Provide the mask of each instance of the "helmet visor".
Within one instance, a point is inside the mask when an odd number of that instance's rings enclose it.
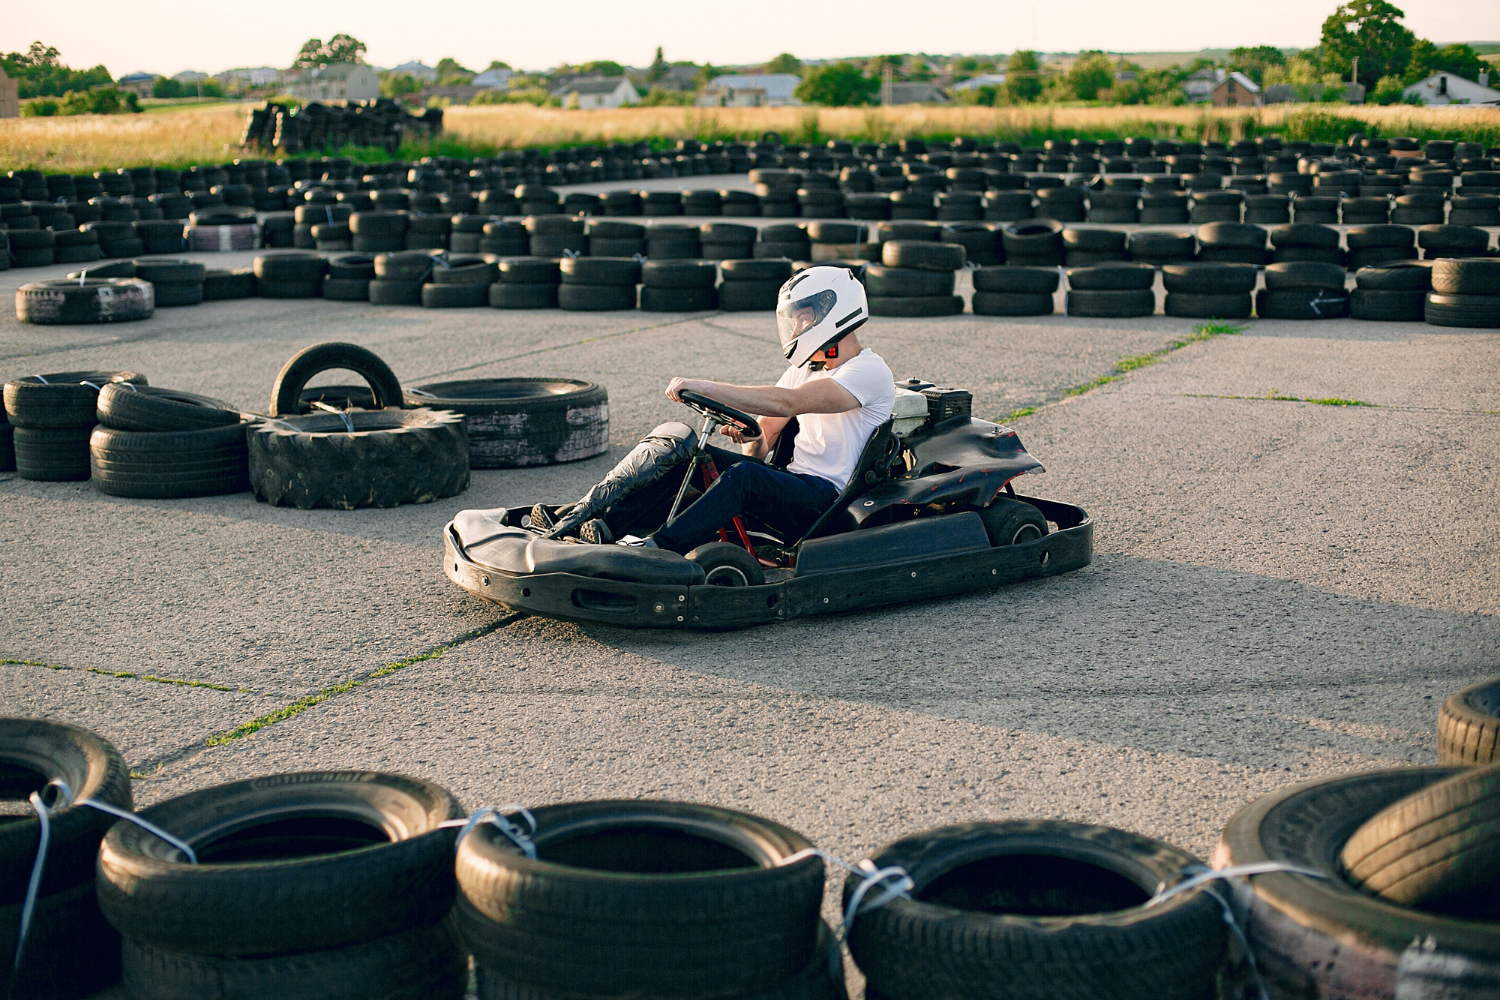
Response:
[[[803,333],[816,326],[826,318],[835,306],[837,299],[836,293],[830,289],[825,289],[799,299],[782,302],[777,308],[777,320],[778,332],[785,356],[791,357],[795,340]]]

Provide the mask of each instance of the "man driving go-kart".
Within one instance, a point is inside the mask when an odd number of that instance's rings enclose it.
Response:
[[[855,332],[869,317],[864,287],[847,268],[821,265],[796,273],[778,292],[777,322],[781,345],[790,366],[774,386],[744,386],[685,378],[672,378],[665,392],[673,400],[692,404],[702,400],[747,419],[720,425],[720,434],[743,446],[744,453],[708,446],[702,479],[693,477],[692,428],[676,423],[659,426],[578,503],[552,511],[539,503],[531,515],[532,526],[555,538],[575,536],[586,542],[636,544],[684,553],[718,538],[737,515],[785,540],[799,539],[832,505],[849,480],[872,433],[891,416],[895,396],[894,377],[883,359],[860,344]],[[780,438],[795,417],[795,440],[784,468],[777,468]],[[712,483],[690,505],[682,505],[703,479]]]

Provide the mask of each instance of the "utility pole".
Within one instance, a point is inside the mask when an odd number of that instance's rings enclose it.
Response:
[[[882,65],[881,104],[889,107],[893,102],[893,67],[887,62]]]

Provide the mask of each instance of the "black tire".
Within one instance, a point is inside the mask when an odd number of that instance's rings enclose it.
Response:
[[[300,252],[281,253],[257,256],[253,262],[254,273],[262,286],[268,283],[305,286],[319,284],[328,271],[328,260],[320,255]]]
[[[636,290],[634,285],[576,285],[571,284],[557,286],[557,304],[560,309],[571,311],[604,311],[634,309],[636,305]]]
[[[203,290],[205,301],[217,301],[250,298],[255,296],[257,283],[252,269],[244,268],[233,270],[209,270],[206,274]]]
[[[1022,544],[1039,540],[1049,532],[1046,519],[1034,505],[1007,497],[998,497],[979,512],[992,546]]]
[[[1273,1000],[1308,997],[1335,998],[1414,996],[1483,996],[1500,966],[1500,924],[1429,914],[1363,894],[1341,877],[1339,855],[1352,833],[1376,813],[1411,794],[1461,772],[1454,768],[1408,767],[1403,769],[1364,772],[1301,783],[1260,799],[1239,811],[1226,825],[1214,855],[1215,868],[1272,861],[1288,863],[1328,873],[1327,879],[1280,872],[1260,875],[1237,892],[1242,923]]]
[[[498,262],[492,259],[459,256],[446,258],[436,258],[439,262],[430,276],[430,283],[440,285],[475,285],[486,286],[498,280]],[[447,266],[441,266],[445,259]]]
[[[1357,288],[1377,291],[1420,291],[1425,293],[1431,289],[1432,264],[1414,262],[1394,262],[1360,268],[1355,275]]]
[[[90,477],[96,490],[109,495],[133,498],[170,499],[239,493],[249,491],[246,437],[247,427],[238,423],[193,430],[145,432],[96,427],[89,438]]]
[[[715,288],[663,288],[643,285],[640,290],[639,302],[641,310],[657,312],[690,312],[714,310],[718,308],[718,298]],[[712,265],[708,265],[712,274]]]
[[[551,259],[532,257],[513,257],[499,261],[499,281],[509,283],[532,284],[557,284],[561,282],[560,261]]]
[[[1163,265],[1163,286],[1168,293],[1185,293],[1205,295],[1237,295],[1252,292],[1257,284],[1258,270],[1250,264],[1185,262]]]
[[[1198,860],[1171,845],[1115,829],[1056,821],[1009,821],[951,826],[907,837],[872,854],[877,867],[900,865],[916,883],[911,899],[900,898],[859,915],[847,937],[851,952],[873,992],[893,1000],[942,997],[960,1000],[1001,997],[1029,1000],[1102,1000],[1149,997],[1159,1000],[1197,1000],[1210,995],[1225,949],[1226,932],[1218,904],[1200,888],[1153,907],[1141,907],[1161,883],[1175,884]],[[860,877],[850,876],[843,887],[846,904]]]
[[[1165,315],[1183,318],[1218,319],[1247,319],[1252,315],[1253,297],[1249,292],[1221,294],[1170,292],[1165,295],[1163,311]]]
[[[1195,234],[1201,246],[1208,247],[1255,249],[1260,250],[1266,247],[1268,235],[1266,229],[1257,225],[1234,222],[1214,222],[1199,226]]]
[[[352,253],[333,258],[329,261],[327,277],[335,280],[360,279],[368,281],[376,277],[374,266],[374,259],[373,255]]]
[[[1494,677],[1464,689],[1447,698],[1440,708],[1437,728],[1440,763],[1450,765],[1485,765],[1500,761],[1500,677]]]
[[[936,296],[908,296],[904,297],[868,296],[869,312],[871,316],[910,318],[933,317],[962,314],[964,308],[963,297],[956,295],[940,295]]]
[[[1122,261],[1083,267],[1072,267],[1067,270],[1068,288],[1079,291],[1127,291],[1150,290],[1155,286],[1156,269],[1149,265]]]
[[[607,452],[609,445],[609,416],[608,393],[602,386],[579,380],[536,378],[502,378],[433,383],[407,391],[407,403],[464,415],[471,468],[500,468],[554,464],[581,460]],[[554,290],[558,286],[539,286]]]
[[[1054,313],[1054,295],[1049,293],[990,292],[974,291],[972,299],[972,312],[977,315],[1002,316],[1019,316],[1048,315]]]
[[[13,443],[17,473],[21,478],[34,481],[75,481],[89,478],[88,463],[88,441],[94,425],[75,427],[37,428],[16,427],[13,433]]]
[[[84,1000],[120,980],[120,938],[99,913],[92,877],[70,888],[37,897],[29,928],[25,953],[19,969],[15,968],[15,947],[19,932],[22,903],[0,905],[0,965],[10,985],[10,997],[31,1000]],[[103,819],[106,814],[84,808]]]
[[[701,805],[637,800],[564,804],[535,809],[537,860],[530,860],[491,827],[480,826],[460,844],[456,865],[460,890],[458,909],[461,933],[479,964],[504,971],[513,981],[569,994],[674,998],[731,998],[772,988],[805,967],[812,957],[825,869],[816,856],[785,865],[784,860],[810,846],[800,835],[780,825],[741,813]]]
[[[1348,291],[1323,288],[1282,288],[1273,290],[1261,289],[1256,295],[1256,315],[1263,319],[1315,320],[1338,318],[1348,315],[1350,298]]]
[[[118,823],[107,833],[99,854],[97,889],[105,917],[128,939],[177,952],[221,956],[267,955],[336,948],[442,920],[453,901],[452,832],[438,825],[463,814],[450,792],[422,779],[373,772],[333,771],[286,774],[218,785],[161,802],[141,812],[145,818],[195,845],[201,864],[189,864],[177,850],[134,824]]]
[[[81,324],[119,322],[147,319],[154,313],[155,290],[149,282],[129,277],[125,279],[84,279],[80,281],[41,281],[24,284],[15,293],[17,319],[35,324]]]
[[[1480,227],[1453,225],[1423,225],[1416,233],[1417,246],[1427,250],[1465,253],[1484,252],[1489,248],[1490,234]]]
[[[1466,259],[1447,258],[1434,261],[1432,265],[1432,291],[1446,295],[1481,296],[1500,297],[1500,259],[1472,258]]]
[[[1485,921],[1500,921],[1500,766],[1493,765],[1467,771],[1414,793],[1374,815],[1351,835],[1340,853],[1341,865],[1355,885],[1386,900],[1425,911]]]
[[[876,265],[871,265],[863,272],[868,295],[898,297],[925,296],[946,296],[954,294],[957,272]]]
[[[460,308],[483,307],[489,303],[489,284],[445,284],[427,283],[421,287],[421,305],[426,308]]]
[[[404,251],[376,255],[374,259],[375,276],[380,280],[395,282],[425,282],[436,267],[432,254],[424,251]]]
[[[1346,245],[1350,251],[1379,248],[1409,248],[1414,245],[1415,237],[1414,231],[1410,227],[1398,225],[1385,225],[1381,224],[1350,228],[1345,235]]]
[[[1126,249],[1128,235],[1122,231],[1105,229],[1083,229],[1069,228],[1063,230],[1062,237],[1065,248],[1070,251],[1103,252],[1123,253]]]
[[[109,279],[114,278],[133,278],[137,276],[135,262],[131,260],[117,260],[109,263],[75,272],[71,272],[66,276],[69,281],[75,282],[81,278]]]
[[[753,245],[752,254],[754,259],[780,260],[785,259],[789,261],[806,259],[810,254],[811,242],[777,242],[761,240]]]
[[[3,390],[4,407],[9,422],[20,428],[47,428],[92,426],[96,419],[99,388],[113,382],[130,382],[140,386],[148,384],[145,376],[132,372],[74,371],[21,377],[5,383]]]
[[[1350,314],[1354,319],[1372,321],[1422,322],[1425,317],[1427,293],[1423,291],[1394,291],[1357,288],[1350,293]]]
[[[364,378],[374,394],[375,409],[401,406],[403,397],[399,381],[386,363],[371,351],[349,343],[329,342],[309,346],[291,357],[280,370],[273,385],[269,414],[273,416],[288,416],[309,411],[300,404],[300,394],[312,378],[324,371],[339,369],[352,371]]]
[[[643,239],[612,239],[595,236],[589,236],[589,256],[596,258],[632,258],[638,255],[645,255],[646,245]]]
[[[973,286],[976,292],[1023,294],[1045,294],[1049,296],[1057,290],[1059,283],[1059,274],[1055,268],[1002,266],[976,268],[972,273]]]
[[[488,287],[489,303],[492,308],[509,309],[538,309],[558,307],[558,285],[553,283],[523,283],[502,281]]]
[[[1329,262],[1305,261],[1283,261],[1268,265],[1264,271],[1265,288],[1275,291],[1294,289],[1322,289],[1334,291],[1344,291],[1346,284],[1346,272],[1342,266]]]
[[[189,431],[238,423],[240,415],[229,403],[201,395],[147,386],[137,387],[127,382],[112,382],[103,385],[97,397],[96,413],[99,423],[109,428],[130,431]]]
[[[165,284],[178,284],[185,285],[202,284],[206,276],[206,269],[203,264],[185,260],[150,258],[133,260],[134,277],[151,282],[158,287]]]
[[[1153,289],[1137,289],[1124,291],[1071,291],[1067,293],[1066,308],[1069,316],[1101,318],[1118,318],[1148,316],[1155,313],[1156,299]]]
[[[733,587],[759,586],[765,583],[763,570],[756,557],[741,545],[728,542],[711,542],[696,547],[684,557],[699,564],[704,570],[707,585]]]
[[[629,257],[580,257],[561,259],[558,263],[562,284],[634,286],[640,282],[642,270],[641,263]]]
[[[128,768],[117,750],[100,736],[77,726],[37,719],[0,718],[0,793],[6,798],[24,800],[33,791],[39,791],[49,782],[58,778],[67,784],[73,795],[74,805],[51,813],[49,853],[40,888],[43,897],[84,885],[92,886],[99,841],[115,821],[112,816],[81,804],[87,800],[96,800],[129,810],[133,807]],[[29,811],[0,825],[0,908],[20,905],[25,898],[40,840],[40,821]],[[8,942],[13,961],[14,935],[0,931],[0,942]]]
[[[920,241],[886,241],[881,245],[882,263],[887,267],[951,272],[964,268],[967,253],[962,246],[955,244]]]
[[[173,952],[126,939],[123,948],[121,973],[130,996],[166,1000],[201,1000],[209,996],[230,1000],[326,1000],[331,997],[379,997],[383,1000],[459,1000],[464,994],[468,977],[466,959],[449,922],[404,930],[388,936],[335,949],[259,957],[233,958]]]
[[[154,302],[156,307],[183,307],[201,304],[204,300],[204,288],[202,284],[191,285],[179,284],[156,285],[154,293]]]
[[[420,305],[423,282],[419,281],[393,280],[376,279],[369,282],[367,288],[368,299],[372,304],[383,305]]]
[[[353,233],[362,236],[378,238],[389,238],[404,237],[408,228],[408,217],[405,212],[393,211],[368,211],[354,213],[349,217],[348,223]]]
[[[790,260],[768,259],[736,259],[720,261],[719,267],[726,283],[745,281],[776,281],[778,286],[792,277],[792,269]]]
[[[1338,230],[1321,224],[1296,223],[1277,227],[1270,230],[1269,241],[1274,248],[1312,248],[1339,249],[1340,239]]]
[[[719,308],[726,312],[755,311],[775,311],[781,282],[773,280],[769,281],[756,281],[735,280],[722,282],[718,288]]]
[[[1458,295],[1433,292],[1428,295],[1424,309],[1425,321],[1431,325],[1462,328],[1500,328],[1500,295]]]
[[[645,263],[640,269],[641,282],[645,288],[664,290],[712,290],[715,286],[718,273],[717,265],[709,261],[687,260],[663,261],[656,260]]]
[[[362,278],[336,278],[330,275],[323,280],[321,293],[323,298],[336,301],[369,301],[369,287],[372,279]]]
[[[1150,232],[1131,232],[1128,239],[1128,249],[1135,260],[1147,260],[1152,263],[1191,260],[1196,252],[1196,242],[1191,233]]]

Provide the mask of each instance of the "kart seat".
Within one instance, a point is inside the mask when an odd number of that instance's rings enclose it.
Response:
[[[853,530],[854,525],[847,513],[849,503],[871,488],[889,478],[892,463],[901,451],[900,441],[893,432],[894,420],[888,419],[872,433],[863,450],[848,483],[831,506],[804,535],[802,540]]]

